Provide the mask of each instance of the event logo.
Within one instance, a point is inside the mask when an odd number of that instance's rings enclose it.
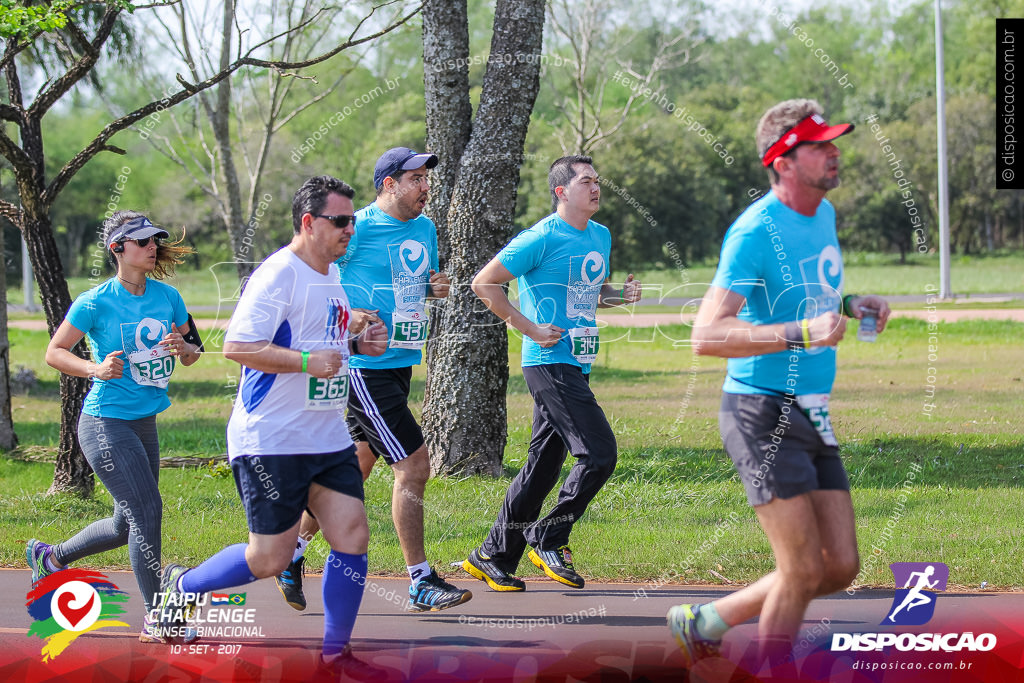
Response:
[[[416,277],[422,274],[428,267],[427,251],[424,245],[417,241],[409,239],[402,242],[399,248],[400,263],[405,272],[412,277]]]
[[[897,588],[892,605],[887,616],[880,624],[921,625],[929,621],[934,613],[937,592],[945,590],[949,573],[948,567],[943,563],[923,563],[897,562],[889,565],[893,574]]]
[[[128,595],[122,591],[102,573],[90,570],[69,568],[46,576],[35,582],[26,597],[26,607],[34,622],[26,635],[40,638],[45,641],[41,651],[43,663],[61,654],[81,634],[112,626],[130,627],[128,623],[111,619],[124,612],[124,604],[128,599]]]

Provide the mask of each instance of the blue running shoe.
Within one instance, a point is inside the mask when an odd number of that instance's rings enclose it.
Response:
[[[288,567],[275,578],[277,586],[289,606],[299,611],[305,610],[307,603],[302,589],[303,581],[303,574],[304,556],[300,556],[298,560],[293,561]]]
[[[466,602],[472,598],[472,593],[468,590],[460,589],[440,578],[434,569],[430,574],[409,588],[410,598],[407,610],[411,612],[438,611],[452,607]]]

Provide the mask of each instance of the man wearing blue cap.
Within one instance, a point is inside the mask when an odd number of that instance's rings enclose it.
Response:
[[[383,458],[392,468],[395,478],[392,500],[392,515],[411,581],[408,611],[438,611],[469,601],[471,593],[441,579],[426,560],[423,537],[423,499],[430,472],[429,456],[422,431],[408,405],[413,364],[420,364],[429,326],[425,304],[427,298],[446,298],[451,280],[438,270],[436,227],[423,213],[429,190],[427,171],[438,164],[437,156],[398,146],[385,152],[376,162],[374,176],[377,200],[356,213],[356,231],[344,256],[337,261],[342,282],[354,308],[363,309],[366,322],[382,321],[388,327],[390,337],[387,351],[379,357],[355,357],[350,364],[351,395],[348,407],[348,426],[356,447],[364,479],[369,476],[378,457]],[[301,587],[304,546],[318,529],[315,519],[305,516],[292,565],[278,577],[278,585],[287,602],[296,609],[305,609]]]

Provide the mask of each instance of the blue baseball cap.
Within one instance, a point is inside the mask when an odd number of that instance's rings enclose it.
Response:
[[[425,166],[428,170],[438,165],[438,156],[428,153],[418,153],[407,147],[396,147],[389,150],[380,156],[376,163],[374,173],[374,183],[375,189],[380,189],[385,178],[403,170],[414,170]]]
[[[124,223],[110,232],[105,239],[105,247],[109,249],[112,243],[117,242],[123,242],[129,240],[135,240],[153,236],[157,236],[163,238],[169,238],[169,233],[165,230],[156,226],[145,216],[138,216]]]

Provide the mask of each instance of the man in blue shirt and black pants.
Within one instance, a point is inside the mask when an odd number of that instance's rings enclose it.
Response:
[[[493,313],[523,334],[522,371],[535,402],[532,436],[527,461],[511,484],[499,514],[485,542],[462,563],[465,570],[497,591],[523,591],[526,584],[513,574],[528,543],[532,546],[528,558],[551,578],[572,588],[584,588],[584,579],[575,570],[568,542],[572,527],[613,472],[617,458],[615,436],[589,385],[589,373],[599,348],[596,308],[637,302],[641,295],[641,284],[630,275],[621,289],[607,283],[611,238],[608,228],[589,219],[600,208],[600,185],[590,157],[570,156],[557,159],[550,168],[549,181],[555,212],[515,238],[475,276],[472,288]],[[556,483],[568,450],[577,460],[560,491],[558,501],[546,517],[537,520],[544,500]],[[502,285],[518,277],[521,312],[511,305]]]

